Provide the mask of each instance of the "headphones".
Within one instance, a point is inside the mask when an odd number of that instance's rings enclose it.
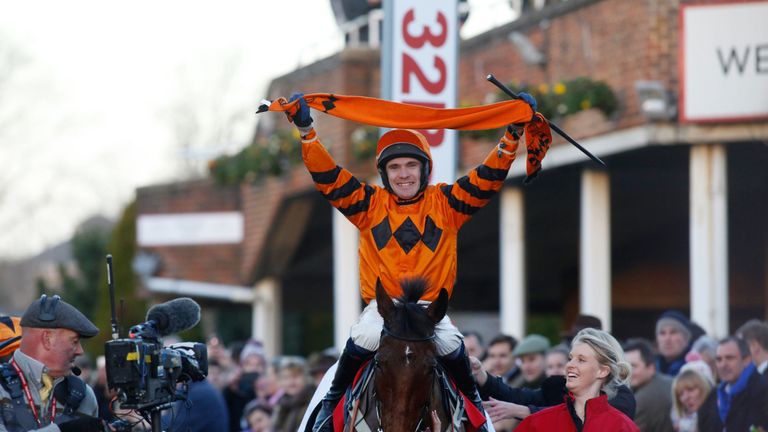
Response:
[[[60,295],[55,295],[49,298],[47,295],[43,294],[40,299],[40,310],[38,316],[38,320],[45,322],[50,322],[56,320],[55,311],[57,306],[60,300]]]

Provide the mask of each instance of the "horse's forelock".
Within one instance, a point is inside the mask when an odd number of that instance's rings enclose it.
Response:
[[[396,311],[387,324],[390,331],[402,336],[423,337],[427,337],[434,332],[434,323],[429,319],[425,308],[418,304],[427,287],[427,280],[420,278],[403,280],[400,285],[403,290],[403,295],[398,298],[400,304],[396,307]]]
[[[409,279],[401,280],[401,287],[403,291],[403,295],[398,298],[403,303],[415,303],[419,301],[424,294],[428,286],[428,281],[423,278],[413,278]]]

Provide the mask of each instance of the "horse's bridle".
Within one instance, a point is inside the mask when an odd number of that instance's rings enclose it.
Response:
[[[412,342],[424,342],[434,340],[436,337],[436,333],[433,332],[432,334],[425,337],[420,338],[416,338],[399,335],[393,333],[384,326],[382,329],[382,333],[388,336],[390,336],[396,339],[401,340]]]
[[[392,337],[396,339],[411,342],[425,342],[434,340],[437,337],[435,332],[427,336],[419,338],[405,336],[396,334],[392,332],[384,325],[382,328],[382,334]],[[424,421],[426,415],[427,419],[429,415],[428,405],[429,407],[429,400],[422,409],[422,414],[414,432],[418,432],[420,427]],[[376,413],[379,424],[381,426],[380,407],[380,403],[377,397],[375,404]],[[384,432],[379,425],[377,432]],[[378,361],[374,364],[379,368]]]

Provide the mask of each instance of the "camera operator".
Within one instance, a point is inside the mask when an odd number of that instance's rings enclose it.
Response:
[[[94,337],[98,332],[98,328],[78,310],[56,296],[43,296],[31,304],[21,318],[22,336],[20,347],[15,351],[11,360],[0,367],[0,432],[38,431],[53,432],[86,432],[106,430],[103,422],[97,418],[98,407],[93,390],[78,377],[71,374],[75,358],[84,353],[79,339]]]
[[[226,432],[229,425],[229,416],[223,395],[206,379],[198,381],[189,382],[185,399],[173,402],[171,409],[163,413],[163,430],[168,431],[200,432],[215,431]],[[164,345],[168,347],[182,341],[176,336],[169,336],[164,339]]]

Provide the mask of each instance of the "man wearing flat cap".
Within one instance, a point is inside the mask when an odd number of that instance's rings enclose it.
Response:
[[[21,343],[9,362],[3,364],[0,370],[0,432],[36,431],[55,432],[86,432],[107,430],[98,418],[96,397],[92,389],[79,378],[70,374],[76,358],[83,353],[80,338],[89,338],[98,334],[98,328],[79,311],[56,296],[43,296],[31,304],[21,318],[22,336]]]
[[[532,334],[525,337],[514,349],[513,354],[518,361],[520,366],[522,381],[517,386],[534,389],[540,388],[542,383],[546,377],[546,353],[550,346],[550,342],[546,337],[536,334]]]

